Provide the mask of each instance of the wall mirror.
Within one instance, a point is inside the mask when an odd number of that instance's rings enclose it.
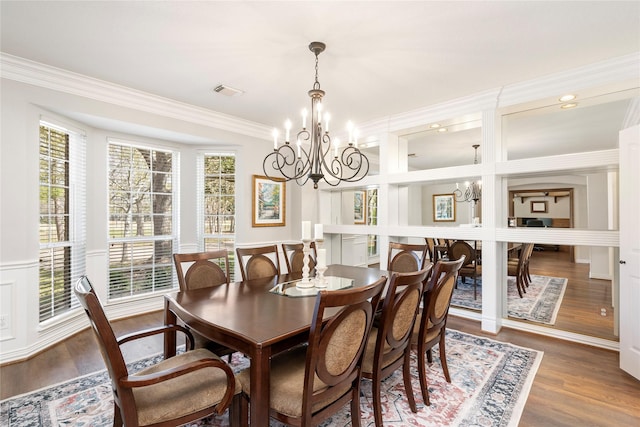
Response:
[[[638,88],[634,88],[596,95],[586,92],[582,95],[576,94],[576,98],[570,101],[562,102],[557,99],[543,100],[536,102],[536,106],[528,105],[509,108],[515,112],[506,112],[502,117],[502,138],[506,141],[507,159],[512,160],[613,149],[618,148],[618,132],[622,129],[626,116],[630,113],[633,100],[640,95]]]
[[[473,164],[475,151],[472,145],[481,143],[482,136],[481,125],[481,115],[478,113],[452,119],[429,123],[423,127],[415,129],[400,135],[400,141],[407,141],[408,170],[424,170]],[[481,164],[481,150],[478,150],[477,162]]]
[[[615,314],[614,289],[612,280],[614,275],[609,262],[609,254],[612,254],[613,248],[603,247],[583,247],[581,251],[575,251],[584,259],[572,260],[567,246],[531,244],[530,256],[526,261],[526,270],[523,276],[525,291],[521,299],[517,293],[518,251],[513,251],[510,258],[507,306],[507,317],[513,320],[536,323],[547,327],[615,341],[619,340],[615,332],[616,318]],[[520,243],[510,243],[512,247]]]
[[[406,194],[407,205],[412,208],[399,211],[399,216],[405,215],[406,224],[414,226],[443,226],[452,227],[470,225],[474,225],[474,218],[481,217],[481,200],[474,204],[474,200],[464,197],[466,187],[472,182],[479,182],[480,177],[472,177],[455,181],[420,183],[415,183],[405,186],[403,190]],[[446,201],[447,197],[451,199],[453,204],[453,211],[445,213],[444,217],[438,209],[437,202],[442,200]]]

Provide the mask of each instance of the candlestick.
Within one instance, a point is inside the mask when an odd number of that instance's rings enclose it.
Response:
[[[296,283],[296,287],[301,288],[310,288],[314,287],[314,283],[310,280],[309,275],[310,268],[309,265],[310,243],[312,241],[309,239],[303,239],[303,257],[302,280]]]
[[[323,224],[315,224],[314,229],[314,236],[315,240],[323,240]]]

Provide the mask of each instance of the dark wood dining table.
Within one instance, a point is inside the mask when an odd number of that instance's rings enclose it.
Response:
[[[164,318],[165,324],[175,324],[178,319],[205,337],[245,354],[250,360],[250,425],[255,426],[269,426],[270,362],[272,356],[307,341],[316,300],[315,296],[292,297],[270,292],[278,284],[300,279],[301,273],[296,273],[238,282],[222,286],[170,293],[165,296]],[[324,275],[353,279],[353,287],[363,286],[374,282],[382,276],[388,276],[387,272],[381,269],[338,265],[330,265]],[[174,356],[176,349],[176,332],[165,334],[164,351],[166,357]],[[332,314],[330,310],[325,317],[329,318]]]

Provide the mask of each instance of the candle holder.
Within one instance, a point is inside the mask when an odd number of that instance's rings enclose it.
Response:
[[[314,283],[310,280],[309,275],[310,270],[309,263],[310,245],[311,239],[303,239],[303,261],[302,276],[302,280],[295,285],[299,288],[310,288],[314,287]]]
[[[322,266],[316,265],[316,270],[315,287],[320,288],[326,288],[327,286],[327,280],[324,276],[324,272],[327,270],[327,266]]]

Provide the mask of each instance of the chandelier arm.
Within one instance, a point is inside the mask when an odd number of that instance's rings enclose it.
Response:
[[[306,160],[296,156],[296,150],[289,144],[284,144],[266,156],[263,162],[263,170],[266,176],[270,178],[279,178],[283,177],[286,181],[299,178],[303,176],[309,165],[308,158],[308,154],[305,153]],[[270,173],[270,171],[276,171],[280,173],[282,177]],[[267,167],[268,164],[270,168]]]

